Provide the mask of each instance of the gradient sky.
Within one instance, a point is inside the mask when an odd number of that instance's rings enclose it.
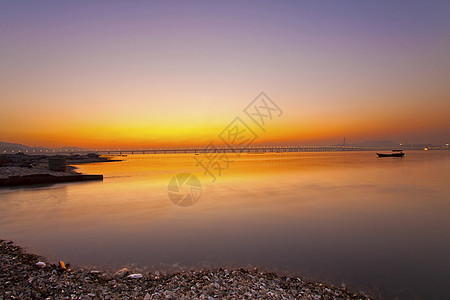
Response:
[[[450,1],[114,1],[5,1],[0,1],[0,140],[30,145],[98,147],[139,147],[201,145],[217,140],[218,134],[237,116],[245,116],[243,109],[263,90],[283,109],[284,115],[268,124],[266,132],[256,130],[261,144],[338,144],[346,136],[348,143],[381,139],[412,143],[449,143],[450,136]]]

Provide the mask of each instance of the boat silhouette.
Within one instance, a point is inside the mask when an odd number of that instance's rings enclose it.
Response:
[[[380,153],[375,153],[379,156],[377,157],[403,157],[405,153],[404,154],[403,150],[392,150],[392,153],[388,154]]]

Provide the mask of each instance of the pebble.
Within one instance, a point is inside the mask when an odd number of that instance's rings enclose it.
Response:
[[[123,268],[119,270],[115,273],[114,273],[113,277],[116,278],[122,278],[129,274],[129,270],[127,268]]]
[[[41,267],[42,267],[42,268],[46,266],[45,262],[38,262],[37,261],[36,266]]]

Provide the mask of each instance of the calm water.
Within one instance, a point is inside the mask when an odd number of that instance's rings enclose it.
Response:
[[[129,155],[124,161],[79,166],[83,173],[104,174],[104,181],[28,188],[0,189],[0,238],[13,240],[30,250],[44,255],[51,260],[61,259],[68,262],[110,268],[129,266],[146,270],[170,270],[201,266],[258,266],[264,269],[300,275],[316,280],[324,280],[339,284],[343,282],[357,288],[369,289],[387,298],[414,299],[432,299],[447,298],[450,294],[450,151],[409,151],[404,158],[379,158],[372,152],[271,154],[244,154],[239,157],[233,156],[229,168],[213,183],[196,164],[193,155]],[[167,186],[173,176],[183,172],[193,173],[201,180],[203,188],[201,199],[191,207],[177,207],[168,199]]]

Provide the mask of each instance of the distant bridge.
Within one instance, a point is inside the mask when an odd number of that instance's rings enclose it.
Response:
[[[129,148],[123,149],[119,148],[109,149],[89,149],[83,150],[66,148],[68,149],[49,149],[7,150],[0,150],[0,153],[11,154],[17,153],[34,154],[46,154],[50,155],[55,154],[79,154],[94,153],[110,155],[135,154],[186,154],[191,153],[195,154],[206,153],[275,153],[298,152],[323,152],[358,151],[388,151],[392,150],[392,147],[359,147],[332,145],[334,146],[320,146],[313,145],[309,146],[291,146],[243,147],[239,148],[223,147],[192,147],[170,148]],[[398,146],[404,150],[423,150],[425,149],[422,147],[407,146],[407,147]],[[440,147],[436,148],[434,147],[429,149],[448,149],[448,146],[443,148]]]
[[[347,147],[325,146],[284,146],[277,147],[274,146],[270,147],[244,147],[240,148],[222,147],[215,147],[211,148],[207,147],[189,148],[169,148],[147,149],[125,149],[103,150],[94,151],[97,153],[104,153],[109,155],[120,154],[175,154],[179,153],[186,154],[190,153],[194,154],[207,153],[274,153],[297,152],[318,152],[341,151],[357,151],[366,150],[361,147]]]

